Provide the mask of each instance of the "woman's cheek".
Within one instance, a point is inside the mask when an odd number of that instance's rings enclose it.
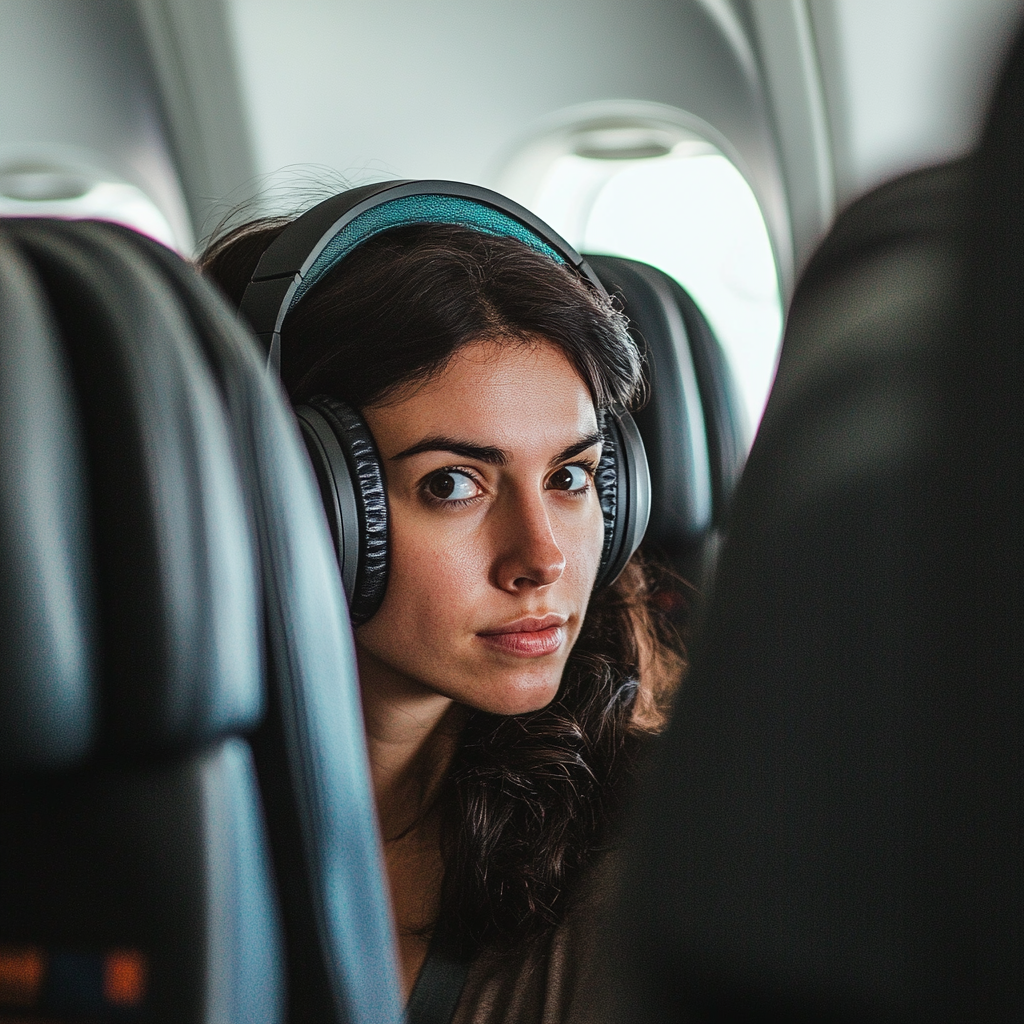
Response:
[[[392,555],[389,590],[393,587],[407,612],[412,612],[415,619],[448,617],[469,594],[477,591],[486,580],[486,554],[475,531],[468,531],[457,523],[437,522],[437,513],[433,516],[420,516],[395,523],[392,536]]]
[[[567,561],[566,572],[572,576],[574,588],[581,585],[591,589],[596,578],[604,543],[604,523],[603,516],[595,498],[586,515],[568,523],[563,535]]]

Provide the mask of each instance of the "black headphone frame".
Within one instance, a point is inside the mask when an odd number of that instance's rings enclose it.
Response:
[[[282,325],[309,270],[336,235],[363,213],[383,204],[411,196],[436,195],[465,199],[491,208],[522,224],[556,253],[602,296],[608,293],[582,256],[554,231],[526,209],[495,192],[470,184],[439,180],[399,180],[357,187],[325,200],[289,224],[263,253],[241,300],[240,312],[253,328],[266,354],[268,369],[279,375]],[[338,429],[339,406],[349,424],[358,414],[339,403],[324,407],[315,401],[295,409],[322,493],[354,625],[367,620],[380,605],[387,583],[387,508],[379,459],[365,423],[354,452],[347,433]],[[643,538],[650,512],[650,477],[642,441],[632,417],[624,410],[607,410],[604,416],[605,447],[598,473],[598,492],[605,518],[605,544],[595,589],[615,581]],[[362,490],[369,485],[369,501]]]

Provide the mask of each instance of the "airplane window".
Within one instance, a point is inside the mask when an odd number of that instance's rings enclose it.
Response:
[[[654,265],[677,279],[688,290],[711,322],[730,362],[752,427],[759,423],[773,376],[782,332],[782,303],[772,246],[757,200],[738,168],[713,145],[688,133],[647,127],[622,125],[578,132],[561,152],[548,150],[545,170],[535,168],[539,153],[532,154],[531,181],[524,187],[523,160],[505,177],[516,196],[584,253],[622,256]]]
[[[128,226],[172,248],[182,248],[165,216],[151,199],[137,187],[120,181],[104,180],[63,168],[29,165],[0,168],[0,217],[53,217],[71,219],[101,219]]]

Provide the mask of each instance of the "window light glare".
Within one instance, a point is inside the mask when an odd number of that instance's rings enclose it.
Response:
[[[125,183],[108,181],[89,182],[70,174],[9,172],[0,174],[0,217],[51,217],[69,219],[100,219],[122,224],[150,237],[171,248],[177,248],[174,234],[166,218],[149,197],[136,187]]]
[[[691,294],[714,328],[731,366],[751,425],[759,422],[774,373],[782,327],[782,308],[774,259],[763,217],[750,187],[735,166],[706,143],[676,145],[670,155],[626,160],[591,159],[577,151],[555,158],[542,181],[533,205],[536,212],[581,251],[632,258],[658,267],[679,281]]]

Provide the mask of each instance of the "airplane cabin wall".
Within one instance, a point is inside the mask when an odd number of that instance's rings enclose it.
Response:
[[[21,162],[78,163],[135,185],[158,206],[183,249],[210,231],[230,205],[245,200],[283,167],[302,165],[297,175],[333,183],[397,176],[439,176],[495,185],[506,162],[552,114],[580,104],[622,99],[665,104],[686,112],[745,174],[765,213],[785,294],[838,207],[900,170],[963,153],[971,146],[1003,47],[1024,7],[1024,0],[498,0],[392,0],[387,4],[329,0],[5,0],[0,38],[0,169]]]
[[[385,5],[341,0],[225,0],[236,42],[243,92],[252,119],[257,167],[266,174],[297,164],[295,176],[359,182],[387,177],[440,177],[494,186],[504,163],[552,113],[594,101],[631,100],[659,103],[687,111],[743,170],[763,207],[784,277],[791,276],[792,250],[786,192],[755,58],[742,23],[727,0],[516,0],[448,0],[443,4],[396,0]]]
[[[87,180],[119,180],[138,188],[156,205],[182,248],[190,247],[193,228],[179,182],[174,156],[166,138],[158,88],[152,73],[146,41],[131,0],[4,0],[0,30],[0,175],[28,171],[78,172]]]
[[[830,123],[838,202],[842,207],[875,185],[915,167],[941,162],[966,153],[976,143],[999,68],[1024,12],[1023,0],[807,0],[815,34]]]

